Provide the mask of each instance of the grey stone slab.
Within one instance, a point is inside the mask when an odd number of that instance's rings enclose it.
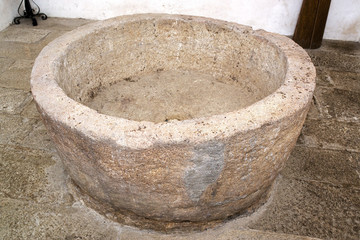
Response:
[[[285,234],[270,232],[256,230],[242,229],[234,229],[223,231],[206,231],[202,233],[186,234],[179,235],[173,234],[163,234],[151,232],[141,231],[134,231],[133,229],[125,228],[121,231],[120,240],[133,240],[137,239],[158,240],[169,240],[167,239],[176,240],[310,240],[315,238]]]
[[[12,89],[2,88],[0,86],[0,113],[18,114],[19,113],[23,110],[24,106],[28,104],[32,99],[32,97],[30,93],[25,91]]]
[[[325,182],[340,186],[349,186],[360,187],[360,153],[334,150],[327,150],[297,146],[291,154],[289,159],[281,173],[283,175],[287,177],[295,178],[304,180]]]
[[[120,235],[121,229],[119,226],[112,223],[95,212],[78,203],[71,206],[44,204],[39,204],[7,198],[0,198],[0,239],[25,239],[29,240],[74,239],[114,239],[118,239],[118,235]]]
[[[35,43],[46,37],[51,31],[46,29],[25,28],[18,28],[14,27],[5,29],[5,30],[0,32],[0,41],[16,42],[25,43]]]
[[[318,50],[307,50],[308,53],[312,60],[312,61],[316,67],[325,67],[328,69],[340,71],[356,72],[360,72],[360,56],[358,55],[354,55],[344,54],[340,52],[334,51],[323,51],[320,49],[316,49]]]
[[[360,73],[352,72],[339,71],[329,70],[324,68],[318,67],[317,70],[317,76],[316,80],[317,86],[334,87],[345,90],[356,92],[360,93]]]
[[[329,70],[325,68],[319,67],[317,67],[316,70],[316,87],[323,86],[329,87],[333,87],[334,85],[334,83],[329,74]]]
[[[49,203],[70,205],[73,204],[74,199],[72,195],[68,190],[67,183],[67,176],[64,171],[64,168],[59,158],[56,154],[45,151],[26,148],[18,146],[5,145],[1,145],[0,154],[0,196],[9,198],[29,201],[39,203]]]
[[[55,151],[55,149],[53,143],[52,143],[50,138],[44,125],[41,121],[38,121],[37,123],[33,125],[33,129],[32,130],[23,140],[19,141],[19,144],[22,146],[37,149],[39,149],[51,151]]]
[[[3,145],[0,150],[0,191],[6,196],[10,198],[32,200],[42,198],[45,192],[46,186],[48,181],[47,180],[45,169],[55,163],[51,158],[51,156],[41,151],[19,148],[21,147]]]
[[[16,61],[5,71],[0,75],[0,86],[6,88],[10,88],[21,89],[26,91],[30,91],[30,77],[34,60],[21,59]]]
[[[33,99],[29,104],[25,106],[23,111],[21,112],[21,116],[28,118],[34,118],[39,119],[40,117],[40,115],[36,107],[36,105]]]
[[[24,138],[30,134],[33,130],[33,125],[40,121],[36,119],[23,118],[17,115],[0,114],[0,144],[18,144],[22,142]]]
[[[328,149],[347,150],[360,152],[360,123],[352,122],[341,122],[334,120],[325,120],[307,119],[304,125],[300,136],[297,143],[299,145]]]
[[[312,102],[311,100],[311,105],[308,113],[307,116],[308,119],[320,119],[322,117],[319,106],[317,104],[316,98],[314,95]]]
[[[43,39],[37,43],[32,45],[36,45],[36,49],[40,51],[37,52],[41,53],[39,52],[48,44],[55,39],[68,32],[69,31],[56,31],[54,30]]]
[[[16,42],[0,41],[0,57],[6,58],[17,59],[23,59],[34,60],[40,52],[43,47],[40,47],[36,44],[30,44],[18,42]]]
[[[0,57],[0,74],[8,69],[15,61],[15,60],[10,58]]]
[[[31,69],[25,69],[23,70],[9,70],[5,72],[0,75],[0,87],[5,88],[18,89],[26,91],[30,91],[30,77]]]
[[[4,115],[0,115],[1,122],[0,126],[2,131],[0,134],[1,138],[0,143],[4,144],[9,143],[16,144],[32,148],[48,150],[54,148],[44,126],[39,120],[39,116],[33,102],[33,107],[31,108],[32,97],[30,93],[20,90],[0,88],[0,113],[7,113]],[[20,112],[24,112],[25,117],[23,118],[19,116]],[[28,116],[35,119],[26,118]],[[7,115],[11,114],[15,116]]]
[[[253,223],[249,228],[261,230],[315,237],[323,239],[349,239],[358,240],[360,231],[360,188],[343,187],[342,188],[335,185],[323,183],[315,181],[305,181],[286,178],[281,178],[273,200],[262,217]]]
[[[322,50],[331,51],[335,51],[340,52],[345,54],[358,55],[360,54],[360,42],[343,41],[331,40],[323,40],[321,48]]]
[[[340,121],[355,121],[360,122],[360,93],[358,92],[350,91],[342,89],[318,87],[315,92],[316,102],[318,106],[323,117],[328,118],[335,118]]]
[[[20,59],[18,60],[16,60],[9,68],[10,70],[17,69],[31,69],[33,67],[34,61],[35,60]]]
[[[330,71],[329,75],[331,80],[336,88],[342,89],[355,92],[360,93],[360,73],[347,72],[335,71]]]
[[[44,47],[51,41],[67,32],[68,31],[53,31],[48,33],[45,37],[38,41],[33,43],[26,42],[22,42],[8,41],[0,40],[0,57],[6,58],[10,58],[20,60],[24,60],[22,59],[34,61],[35,59]]]

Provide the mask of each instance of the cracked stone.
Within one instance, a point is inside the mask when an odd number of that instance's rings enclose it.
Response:
[[[70,206],[46,204],[42,203],[38,204],[6,198],[0,198],[0,239],[35,239],[39,240],[56,239],[64,239],[68,240],[73,239],[116,239],[120,232],[119,227],[79,203]]]
[[[2,193],[7,197],[17,199],[36,200],[43,198],[43,194],[47,194],[46,190],[47,180],[45,169],[55,163],[52,159],[50,155],[43,152],[29,149],[24,149],[19,147],[4,146],[0,148],[0,188]]]
[[[30,91],[30,77],[32,68],[34,61],[32,60],[21,59],[16,61],[5,71],[1,74],[0,82],[0,86],[5,88],[9,88],[20,89],[27,91]]]
[[[17,114],[21,112],[28,103],[32,100],[32,96],[29,92],[25,92],[21,90],[10,89],[2,88],[0,86],[0,113]]]
[[[283,176],[312,181],[328,182],[334,185],[353,186],[360,187],[360,183],[359,179],[360,175],[360,153],[353,152],[332,150],[316,149],[297,146],[292,153],[287,163],[281,173]]]
[[[298,140],[298,145],[313,147],[320,147],[330,149],[360,151],[360,123],[350,122],[346,123],[333,120],[323,120],[307,119],[303,127],[302,132]]]
[[[322,50],[331,51],[335,51],[346,54],[355,55],[360,55],[360,42],[339,41],[338,41],[332,40],[324,40],[321,47]]]
[[[360,118],[360,94],[356,92],[341,89],[333,88],[327,88],[319,87],[315,92],[316,100],[317,98],[317,103],[322,110],[321,112],[325,118],[335,118],[341,121],[358,121]]]
[[[326,239],[349,239],[358,240],[360,229],[360,205],[358,200],[360,197],[360,188],[341,188],[335,185],[314,181],[309,181],[290,179],[284,177],[280,179],[279,187],[276,191],[273,201],[268,207],[262,218],[254,222],[250,227],[252,229],[257,229],[265,231],[271,231],[296,234],[306,236],[310,236]]]
[[[331,52],[325,51],[319,50],[309,50],[307,51],[312,60],[312,61],[316,67],[325,67],[331,70],[343,71],[354,72],[360,72],[360,65],[359,56],[355,55],[356,56],[352,55],[344,54],[337,52],[333,51]]]
[[[40,120],[37,124],[33,126],[33,130],[21,141],[21,145],[27,147],[38,149],[46,150],[55,151],[54,145],[53,144],[50,138],[44,125]]]
[[[360,92],[360,73],[352,72],[337,71],[325,69],[323,68],[317,68],[317,86],[334,87],[345,90],[356,92]]]
[[[32,29],[24,28],[16,28],[12,29],[7,29],[1,32],[0,33],[0,41],[16,42],[27,43],[35,43],[41,40],[47,36],[51,31],[44,29],[38,29],[30,28]]]
[[[1,57],[0,58],[0,74],[6,70],[13,64],[15,60],[9,58]]]
[[[40,115],[38,111],[37,110],[34,100],[32,100],[29,104],[25,106],[23,111],[21,112],[21,116],[29,118],[33,118],[40,119]]]
[[[33,125],[40,121],[36,119],[23,118],[19,116],[15,115],[0,114],[0,144],[17,144],[21,143],[24,138],[30,134],[33,129]]]

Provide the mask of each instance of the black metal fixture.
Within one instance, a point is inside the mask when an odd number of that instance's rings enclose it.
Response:
[[[31,18],[33,27],[34,26],[37,26],[37,21],[35,18],[36,16],[40,16],[42,20],[46,20],[47,19],[47,15],[43,13],[40,12],[40,7],[32,0],[32,1],[36,6],[37,10],[33,9],[32,8],[29,0],[21,0],[21,1],[18,8],[18,15],[19,13],[20,17],[15,17],[13,21],[14,24],[20,24],[20,19],[25,18]],[[23,14],[20,13],[20,9],[23,2],[24,2],[25,7],[24,8]]]

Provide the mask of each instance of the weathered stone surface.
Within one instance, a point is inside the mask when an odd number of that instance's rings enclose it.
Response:
[[[128,227],[121,227],[98,214],[92,210],[77,202],[71,206],[31,203],[24,201],[5,198],[0,198],[0,239],[25,239],[34,240],[63,239],[67,240],[80,239],[106,239],[137,240],[141,239],[158,240],[170,239],[179,240],[183,240],[187,239],[192,240],[201,240],[234,239],[245,240],[249,239],[256,240],[315,240],[315,238],[305,237],[293,235],[251,230],[231,229],[223,228],[206,231],[202,233],[178,234],[164,234],[153,232],[136,230]]]
[[[321,50],[326,51],[331,55],[331,51],[335,51],[339,53],[342,53],[352,55],[360,55],[360,42],[339,41],[331,40],[324,40],[322,43]]]
[[[17,115],[0,114],[0,144],[17,144],[21,143],[26,136],[28,136],[33,129],[33,125],[34,125],[39,122],[39,120],[33,119],[23,118]]]
[[[21,89],[26,91],[30,91],[30,76],[34,60],[25,60],[21,59],[23,60],[18,60],[13,63],[7,70],[2,73],[0,81],[0,86],[6,88],[10,88]]]
[[[309,194],[304,189],[302,184],[294,184],[288,185],[288,181],[280,181],[278,185],[282,189],[289,189],[285,193],[281,191],[273,191],[271,200],[280,193],[281,195],[273,206],[274,201],[270,200],[258,210],[247,218],[237,218],[227,222],[218,227],[201,232],[172,234],[165,234],[142,230],[109,221],[93,212],[89,214],[89,209],[79,203],[77,198],[65,183],[69,176],[63,172],[63,166],[56,155],[52,156],[49,162],[43,158],[54,152],[34,150],[22,147],[24,134],[19,134],[24,131],[29,134],[35,126],[39,126],[39,121],[33,121],[39,118],[35,105],[31,102],[20,115],[31,122],[22,123],[18,113],[7,117],[0,116],[0,125],[5,128],[0,128],[0,143],[12,139],[11,143],[0,146],[0,151],[4,159],[13,163],[11,169],[17,170],[28,176],[29,171],[47,182],[40,186],[41,192],[38,184],[31,185],[21,182],[24,178],[13,178],[13,186],[19,186],[21,190],[14,189],[12,196],[29,196],[25,193],[31,193],[30,187],[34,187],[34,199],[25,200],[9,199],[0,193],[0,239],[50,239],[172,239],[308,239],[310,238],[279,233],[283,232],[301,235],[320,236],[324,239],[355,239],[354,235],[359,234],[359,221],[351,220],[353,215],[344,216],[347,212],[355,210],[359,203],[359,197],[351,206],[339,203],[339,199],[347,199],[348,188],[360,182],[360,178],[356,179],[354,161],[360,161],[356,152],[329,150],[318,148],[322,145],[303,145],[294,151],[284,169],[283,174],[288,178],[296,179],[304,181],[315,181],[332,184],[340,191],[333,191],[331,197],[325,196],[327,205],[316,210],[320,217],[312,217],[312,210],[319,201],[319,194]],[[341,89],[358,92],[360,79],[358,73],[332,70],[325,65],[316,70],[323,70],[331,77],[329,82],[325,79],[317,79],[317,84],[325,87]],[[0,53],[4,49],[20,54],[6,57],[0,56],[0,82],[2,78],[1,71],[6,70],[17,60],[27,58],[27,54],[33,54],[35,59],[36,54],[31,52],[21,52],[24,46],[29,44],[20,43],[9,45],[9,42],[0,41]],[[82,23],[87,20],[50,18],[45,21],[40,20],[38,28],[51,29],[52,33],[40,42],[34,43],[33,50],[38,52],[36,45],[41,45],[56,31],[61,31],[71,29],[66,24],[77,26],[78,21]],[[327,54],[332,55],[332,50],[341,54],[355,55],[359,52],[358,48],[359,43],[333,41],[328,45],[328,40],[324,40],[321,49]],[[342,130],[333,129],[337,122],[327,125],[332,137],[326,140],[326,130],[322,131],[322,141],[329,143],[338,141],[336,134],[340,138],[344,138]],[[45,168],[47,178],[30,163],[38,159],[46,165],[51,162],[55,164]],[[8,29],[22,28],[33,28],[31,21],[27,19],[16,25],[9,26]],[[260,223],[252,225],[258,229],[270,229],[278,232],[249,231],[245,230],[250,222]],[[10,83],[3,87],[22,89],[22,83]],[[307,124],[312,125],[315,130],[320,121],[308,121]],[[311,115],[312,119],[323,119],[317,112]],[[347,139],[354,147],[355,143],[348,134]],[[5,172],[11,177],[17,173]],[[334,219],[334,224],[329,224],[330,218]],[[29,149],[32,156],[26,156]],[[25,125],[31,126],[27,132]],[[35,192],[39,193],[42,197],[38,198]],[[294,195],[294,199],[289,199],[290,195]],[[29,163],[21,158],[29,159]],[[262,219],[266,210],[266,218]],[[1,180],[6,175],[0,175]],[[357,128],[350,128],[350,132]],[[21,187],[23,183],[28,187]],[[298,224],[304,221],[305,225]],[[346,145],[346,140],[341,142]],[[338,206],[329,208],[327,206]]]
[[[21,116],[28,118],[33,118],[40,119],[40,115],[36,107],[36,105],[34,101],[32,100],[29,104],[25,106],[24,110],[21,112]]]
[[[85,207],[79,203],[74,204],[73,206],[55,205],[43,203],[40,204],[6,198],[0,198],[0,239],[12,239],[47,240],[50,239],[95,239],[117,239],[121,232],[118,226],[96,213],[92,210]]]
[[[322,117],[320,106],[317,103],[316,98],[317,97],[313,96],[313,99],[312,99],[309,111],[307,115],[307,119],[318,119]],[[315,91],[316,93],[316,88]]]
[[[40,20],[38,26],[35,27],[38,29],[50,30],[51,32],[58,31],[69,31],[88,23],[94,22],[94,20],[77,18],[60,18],[53,17],[49,18],[44,21]],[[26,28],[24,29],[33,28],[32,23],[31,21],[23,20],[20,25],[15,25],[8,27],[12,30],[16,28],[17,29],[19,29]]]
[[[360,147],[359,143],[360,141],[360,123],[356,122],[351,122],[347,123],[334,120],[320,120],[310,119],[305,122],[301,135],[298,140],[298,144],[306,146],[315,147],[320,147],[328,149],[348,150],[352,150],[359,151]]]
[[[358,92],[334,88],[330,88],[318,87],[315,92],[316,102],[318,106],[321,110],[322,117],[327,118],[335,118],[341,121],[356,121],[360,120],[360,93]]]
[[[14,59],[7,58],[0,56],[0,73],[1,73],[8,69],[15,61]]]
[[[309,181],[317,181],[343,187],[360,187],[360,153],[337,150],[328,150],[298,146],[297,145],[292,153],[286,165],[281,173],[283,176]]]
[[[37,45],[18,42],[15,42],[1,41],[0,50],[0,56],[5,58],[16,59],[23,59],[32,60],[36,58],[40,52],[42,48]]]
[[[46,192],[47,178],[45,169],[55,163],[52,159],[50,155],[43,152],[19,147],[15,147],[3,145],[0,145],[0,192],[6,197],[17,199],[39,201]]]
[[[52,31],[54,32],[50,32],[43,38],[39,39],[39,41],[34,43],[23,42],[13,41],[1,41],[0,50],[0,56],[6,58],[28,60],[34,60],[45,46],[54,39],[60,36],[66,32],[64,31]],[[23,39],[28,37],[30,38],[32,37],[27,35],[30,33],[26,31],[23,33],[24,35]]]
[[[274,199],[260,220],[249,226],[258,230],[280,232],[316,237],[323,239],[358,239],[360,231],[359,227],[360,219],[360,206],[359,201],[360,195],[360,191],[358,187],[352,187],[342,188],[334,184],[315,181],[298,180],[286,178],[280,178],[279,188],[276,191]]]
[[[324,67],[325,65],[328,69],[340,71],[356,72],[360,72],[360,60],[359,62],[360,56],[358,55],[350,55],[337,52],[333,52],[323,51],[320,49],[316,50],[309,50],[307,51],[311,58],[315,66]]]
[[[136,15],[122,17],[86,26],[61,37],[46,47],[36,61],[32,75],[32,91],[44,121],[71,178],[82,190],[104,206],[108,205],[126,216],[135,215],[139,222],[153,220],[155,225],[145,225],[164,231],[186,224],[218,221],[237,214],[252,212],[256,205],[264,201],[273,182],[293,148],[310,105],[315,79],[314,67],[306,53],[292,41],[282,36],[261,31],[254,31],[244,26],[206,18],[168,15]],[[151,122],[151,118],[141,119],[137,122],[101,114],[80,104],[93,97],[98,89],[121,80],[127,81],[138,75],[174,69],[189,69],[208,73],[224,84],[246,87],[252,94],[254,105],[240,107],[234,111],[213,113],[182,121]],[[159,223],[164,223],[164,227],[159,227]]]
[[[0,87],[0,113],[17,114],[21,112],[24,108],[32,99],[31,95],[29,92],[21,91],[23,90],[18,90],[3,88]]]
[[[7,29],[5,30],[0,32],[0,41],[16,42],[27,43],[35,43],[46,37],[50,32],[49,30],[42,29],[38,29],[18,28],[16,29],[11,29],[13,30]]]
[[[228,229],[221,231],[210,231],[196,234],[170,235],[162,235],[157,233],[141,232],[135,232],[130,229],[124,229],[120,236],[120,240],[135,239],[161,240],[169,239],[176,240],[234,240],[232,239],[241,240],[245,240],[249,239],[254,240],[315,240],[315,238],[286,234],[282,234],[270,232],[254,230],[248,230]]]
[[[317,68],[317,85],[319,86],[332,87],[336,87],[337,89],[341,89],[360,93],[360,73],[353,72],[335,71],[321,68]]]
[[[31,132],[22,140],[21,145],[27,147],[38,149],[46,150],[55,151],[53,144],[51,140],[43,123],[39,121],[37,123],[33,125],[33,128]]]

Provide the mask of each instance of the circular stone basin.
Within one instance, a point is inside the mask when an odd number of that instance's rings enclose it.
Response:
[[[272,185],[294,146],[309,108],[315,85],[315,69],[305,51],[291,40],[285,37],[233,23],[200,17],[158,14],[145,14],[120,17],[94,23],[77,29],[60,37],[44,48],[35,62],[31,79],[32,92],[39,111],[70,177],[79,188],[91,206],[103,213],[110,212],[121,221],[139,226],[160,229],[207,224],[223,220],[232,216],[250,212],[266,200]]]

